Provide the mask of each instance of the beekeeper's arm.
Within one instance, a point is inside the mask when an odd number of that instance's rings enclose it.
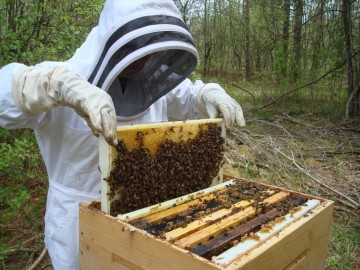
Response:
[[[65,66],[59,66],[48,68],[30,67],[23,66],[17,67],[12,76],[11,90],[14,102],[19,109],[26,114],[31,115],[38,115],[58,106],[67,106],[73,108],[77,114],[84,118],[95,135],[103,134],[109,144],[114,145],[117,143],[116,136],[116,116],[115,111],[111,97],[105,92],[92,85],[77,75],[71,72]]]
[[[223,117],[225,122],[226,129],[232,129],[235,123],[241,126],[245,126],[245,122],[241,106],[232,98],[225,91],[219,84],[211,83],[204,84],[202,81],[191,82],[188,78],[167,95],[168,113],[168,117],[175,119],[190,119]]]

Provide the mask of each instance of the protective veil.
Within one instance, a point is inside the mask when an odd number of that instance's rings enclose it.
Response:
[[[152,104],[182,82],[192,72],[196,65],[198,56],[192,37],[182,19],[178,10],[172,1],[152,1],[139,0],[135,1],[107,1],[104,10],[101,15],[98,27],[94,28],[83,45],[69,62],[76,72],[93,84],[109,93],[113,100],[118,118],[131,117],[137,116],[145,111]],[[136,71],[130,77],[123,73],[124,69],[137,63]]]
[[[41,68],[48,68],[62,66],[76,73],[93,84],[108,92],[112,97],[118,116],[119,124],[131,124],[166,121],[168,117],[175,119],[189,119],[209,116],[197,110],[197,94],[204,84],[199,81],[194,84],[186,78],[196,65],[197,55],[192,38],[181,19],[180,14],[172,0],[147,1],[143,0],[129,1],[120,1],[112,0],[106,2],[97,27],[92,30],[85,42],[68,62],[46,62],[36,65]],[[98,170],[98,141],[84,120],[70,107],[58,106],[46,112],[31,114],[23,111],[16,105],[12,92],[14,75],[26,66],[14,62],[0,69],[0,126],[6,128],[33,128],[48,173],[49,183],[45,220],[45,241],[55,269],[78,269],[79,265],[78,206],[80,202],[93,200],[100,198],[100,174]],[[121,73],[129,66],[141,58],[141,63],[136,76],[130,79]]]

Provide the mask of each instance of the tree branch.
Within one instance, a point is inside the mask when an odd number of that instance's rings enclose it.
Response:
[[[342,193],[324,183],[322,180],[320,180],[313,176],[298,164],[293,157],[290,157],[285,154],[280,150],[279,149],[275,149],[275,150],[290,161],[303,173],[312,179],[320,185],[326,188],[350,202],[352,207],[356,209],[360,207],[359,203],[355,202],[354,200]]]
[[[27,270],[32,270],[36,268],[36,267],[41,261],[45,255],[47,251],[47,250],[46,246],[45,246],[39,257],[37,259]]]
[[[252,97],[253,101],[253,109],[255,109],[255,97],[251,92],[247,90],[242,87],[232,83],[231,85],[238,88],[243,91],[247,93]]]

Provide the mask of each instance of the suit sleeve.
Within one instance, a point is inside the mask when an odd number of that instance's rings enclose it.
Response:
[[[202,114],[198,108],[198,94],[200,90],[204,85],[203,81],[198,80],[193,83],[190,79],[186,79],[180,84],[170,92],[166,95],[167,109],[167,114],[169,119],[180,120],[195,119],[199,119],[208,118],[208,115]]]
[[[13,74],[22,69],[26,67],[25,65],[16,63],[12,63],[5,66],[0,69],[0,127],[8,129],[24,128],[28,128],[35,129],[40,123],[44,117],[44,113],[37,115],[32,115],[22,112],[16,105],[12,93],[12,88]]]

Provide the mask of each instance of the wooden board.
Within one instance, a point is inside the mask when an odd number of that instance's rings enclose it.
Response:
[[[241,239],[245,235],[253,230],[253,229],[261,227],[263,220],[267,219],[271,219],[277,217],[281,215],[279,211],[274,208],[266,213],[259,216],[227,232],[227,234],[222,237],[217,237],[209,241],[202,245],[196,247],[191,250],[194,253],[203,257],[209,258],[209,254],[214,251],[217,253],[216,250],[224,249],[231,244],[238,242],[237,239]]]
[[[202,258],[189,253],[157,239],[113,217],[91,207],[90,204],[82,203],[80,207],[80,269],[84,270],[115,269],[133,269],[138,270],[142,269],[153,270],[182,270],[186,269],[207,270],[220,269]]]
[[[194,205],[201,203],[202,200],[207,199],[209,200],[214,198],[215,197],[214,193],[209,195],[205,196],[200,199],[190,201],[182,204],[163,211],[144,217],[146,218],[141,219],[139,223],[138,223],[140,226],[145,223],[145,224],[149,224],[158,223],[165,219],[169,219],[175,216],[180,214],[191,206]]]
[[[194,233],[175,242],[176,245],[184,248],[189,249],[193,247],[197,244],[209,238],[209,237],[218,235],[231,226],[235,226],[244,220],[256,214],[256,208],[252,206],[241,211],[223,219],[216,223],[206,227]],[[263,201],[264,203],[273,204],[280,201],[286,199],[290,194],[287,192],[280,192],[268,198]]]
[[[199,230],[205,227],[209,224],[226,216],[229,215],[234,207],[240,207],[245,208],[249,206],[250,206],[253,201],[249,200],[245,200],[247,201],[241,201],[233,205],[228,209],[222,209],[215,212],[199,220],[194,221],[188,224],[185,228],[181,228],[181,227],[164,234],[165,239],[168,240],[177,239]]]
[[[210,214],[199,220],[194,221],[190,223],[184,228],[177,228],[169,232],[164,234],[165,239],[168,240],[177,239],[199,230],[205,227],[209,224],[226,216],[230,214],[234,208],[245,208],[251,205],[255,201],[251,200],[244,200],[233,204],[227,209],[222,209]],[[212,194],[208,196],[201,197],[201,200],[210,199],[208,198],[212,197],[216,197]],[[275,192],[269,189],[268,194],[271,195]],[[162,215],[164,219],[167,215]],[[159,215],[165,211],[158,213]],[[270,202],[265,200],[265,203]],[[147,220],[147,216],[146,218],[142,220]],[[282,196],[281,194],[276,196]]]
[[[325,260],[327,255],[330,231],[330,226],[332,222],[334,202],[330,201],[325,201],[320,206],[315,208],[309,214],[304,216],[296,222],[293,223],[280,232],[274,237],[259,246],[225,267],[225,269],[234,269],[249,270],[260,269],[275,270],[279,269],[290,270],[321,270],[325,269]]]
[[[200,130],[205,129],[206,131],[206,125],[212,123],[222,127],[222,137],[225,137],[225,131],[223,119],[220,118],[208,119],[166,122],[125,126],[117,126],[117,135],[119,142],[121,139],[129,150],[139,149],[142,146],[148,149],[151,155],[153,155],[157,152],[159,144],[168,139],[174,142],[185,141],[196,137]],[[100,134],[99,141],[99,167],[101,175],[101,207],[103,212],[109,214],[111,207],[111,201],[119,198],[122,195],[118,193],[114,199],[110,199],[108,195],[110,191],[110,188],[106,180],[109,176],[114,167],[113,162],[116,158],[118,154],[115,148],[108,145],[104,138]],[[213,180],[213,185],[215,185],[222,182],[222,169],[220,166],[218,175]]]

